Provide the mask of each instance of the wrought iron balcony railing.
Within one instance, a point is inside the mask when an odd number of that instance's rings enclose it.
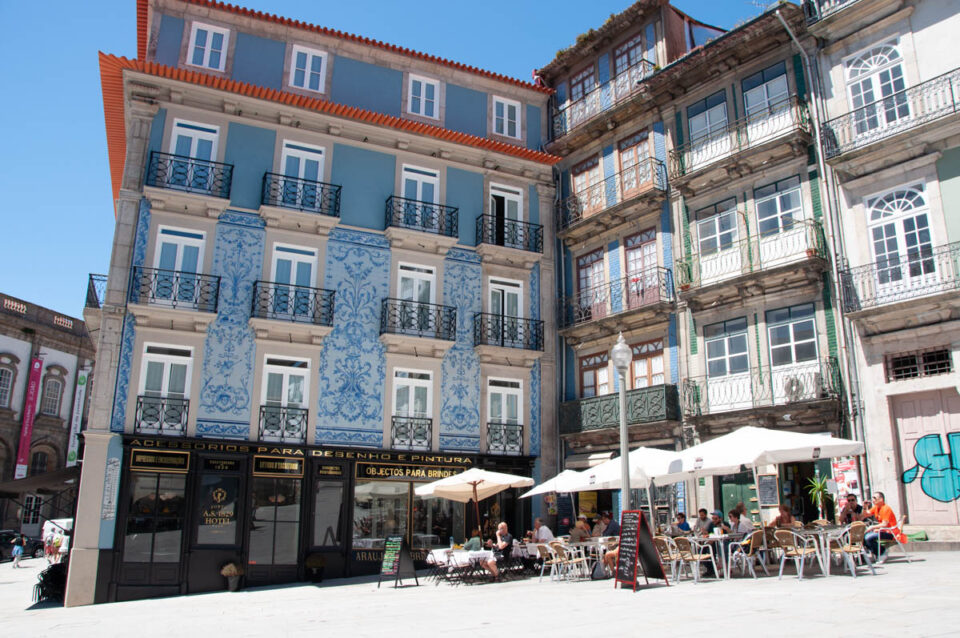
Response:
[[[824,123],[821,132],[825,158],[829,159],[869,145],[897,134],[958,112],[960,108],[960,68],[954,70],[910,88],[898,92]]]
[[[85,306],[87,308],[101,308],[104,302],[105,294],[107,283],[107,275],[95,274],[89,274]]]
[[[663,303],[671,303],[674,299],[674,290],[672,270],[657,266],[595,287],[582,290],[572,298],[561,298],[558,315],[559,324],[561,329],[623,313],[631,312]]]
[[[334,217],[340,217],[341,186],[322,182],[266,172],[263,178],[261,204],[266,205],[280,207],[321,214]]]
[[[813,360],[774,367],[754,368],[720,377],[694,377],[683,379],[681,395],[684,414],[691,417],[767,407],[782,406],[804,402],[834,399],[839,397],[842,386],[839,366],[836,358],[831,357],[821,360]]]
[[[476,222],[476,230],[477,244],[489,244],[533,252],[543,253],[543,227],[537,224],[507,219],[498,219],[495,215],[485,214],[477,217]]]
[[[663,162],[654,158],[645,158],[635,165],[605,179],[564,199],[558,203],[557,218],[557,228],[561,231],[577,224],[585,219],[625,202],[654,191],[665,192],[667,187],[667,174]]]
[[[252,317],[325,326],[333,326],[335,291],[273,282],[255,281],[253,288]]]
[[[559,420],[559,429],[561,434],[572,434],[602,429],[619,427],[619,403],[618,392],[606,395],[564,402],[560,405]],[[677,386],[668,384],[630,390],[626,392],[626,403],[627,423],[631,425],[680,420],[680,406]]]
[[[456,308],[447,306],[392,298],[385,298],[382,303],[381,324],[380,333],[407,335],[452,341],[456,341]]]
[[[140,434],[155,434],[173,436],[185,436],[187,429],[189,406],[189,399],[178,397],[165,397],[141,395],[137,398],[135,421],[135,433]]]
[[[396,196],[389,196],[386,201],[386,211],[385,228],[396,227],[410,229],[450,237],[458,237],[458,208],[424,201],[420,201]]]
[[[487,422],[487,452],[491,454],[510,455],[521,455],[523,451],[523,428],[522,424],[515,423],[493,422]]]
[[[677,179],[744,151],[763,145],[792,133],[802,132],[810,133],[810,125],[807,104],[796,97],[792,97],[771,105],[761,111],[730,122],[725,126],[681,145],[670,152],[670,179]]]
[[[132,269],[129,296],[129,303],[152,304],[167,306],[172,308],[189,309],[212,313],[217,311],[220,281],[221,277],[195,273],[138,267]]]
[[[543,321],[539,320],[525,319],[487,313],[476,313],[474,317],[474,346],[488,345],[519,349],[539,351],[543,351]]]
[[[803,8],[808,24],[811,24],[828,17],[838,12],[859,2],[861,0],[804,0],[803,4]]]
[[[304,408],[269,405],[261,405],[259,421],[259,441],[303,444],[306,439],[308,419],[308,410]]]
[[[145,185],[156,187],[203,194],[221,198],[229,198],[232,178],[233,165],[160,152],[152,151],[150,155]]]
[[[432,442],[432,418],[428,417],[404,416],[391,416],[391,440],[393,449],[410,450],[430,450]]]
[[[894,254],[867,265],[846,269],[841,272],[841,284],[844,311],[850,313],[885,305],[907,301],[960,289],[960,241],[938,247],[924,247],[909,251],[905,254]]]
[[[828,259],[828,251],[822,225],[815,220],[784,221],[776,231],[712,247],[710,251],[697,252],[678,265],[677,278],[681,291],[691,287],[702,287],[748,274],[759,272],[813,258]]]
[[[640,61],[619,74],[610,81],[595,87],[581,98],[555,109],[552,119],[552,139],[557,139],[588,122],[600,114],[617,106],[641,91],[642,82],[654,74],[656,67],[653,63],[646,60]]]

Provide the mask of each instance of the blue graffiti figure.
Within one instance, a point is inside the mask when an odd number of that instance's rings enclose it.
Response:
[[[928,496],[940,502],[951,502],[960,498],[960,432],[947,434],[948,451],[944,452],[940,435],[934,434],[926,435],[915,441],[914,456],[917,464],[903,473],[902,479],[905,484],[912,483],[920,474],[920,485],[923,492]]]

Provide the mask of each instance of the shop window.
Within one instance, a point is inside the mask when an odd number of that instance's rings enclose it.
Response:
[[[951,373],[953,370],[950,349],[938,349],[888,355],[885,361],[887,382]]]
[[[412,547],[427,549],[438,546],[447,546],[451,538],[456,542],[463,542],[463,505],[446,499],[424,499],[414,494],[412,513]]]
[[[200,477],[199,502],[200,509],[197,530],[196,545],[234,546],[238,545],[238,520],[241,479],[239,475],[208,472]]]
[[[383,549],[385,537],[395,535],[406,535],[410,485],[406,482],[378,481],[359,481],[356,486],[354,494],[353,549]]]
[[[248,562],[252,565],[293,565],[297,564],[301,491],[301,481],[296,479],[256,478],[253,480],[252,499],[253,519],[250,532]]]
[[[314,504],[313,547],[337,547],[341,545],[343,507],[345,491],[343,483],[323,479],[315,481]]]
[[[180,561],[185,508],[185,475],[166,473],[133,473],[131,484],[131,500],[126,522],[123,556],[124,562],[147,563],[175,563]]]

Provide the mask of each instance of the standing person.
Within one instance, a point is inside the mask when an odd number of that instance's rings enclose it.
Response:
[[[15,534],[11,542],[13,546],[12,553],[13,563],[12,568],[19,568],[24,549],[25,537],[21,534]]]
[[[886,559],[886,552],[881,552],[880,540],[898,540],[902,543],[908,541],[897,525],[896,517],[891,507],[885,503],[885,495],[881,492],[875,492],[873,500],[873,505],[866,514],[876,519],[878,523],[867,528],[867,533],[864,539],[864,546],[877,560],[877,564],[882,564]]]
[[[44,553],[48,564],[52,564],[54,557],[53,545],[54,535],[53,529],[51,527],[45,534],[43,539],[44,545]]]

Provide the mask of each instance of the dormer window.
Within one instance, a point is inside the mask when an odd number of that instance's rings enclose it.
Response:
[[[325,86],[326,64],[327,54],[322,51],[295,45],[292,51],[292,62],[290,66],[290,73],[289,82],[291,86],[320,93],[324,92]]]
[[[189,52],[187,58],[188,64],[217,71],[224,71],[229,37],[229,30],[195,22],[192,27]]]
[[[407,108],[408,113],[432,119],[438,119],[439,115],[438,97],[440,93],[438,81],[410,74],[409,79],[409,90]]]
[[[519,102],[495,96],[493,98],[493,130],[496,135],[519,139],[521,136],[521,106]]]

